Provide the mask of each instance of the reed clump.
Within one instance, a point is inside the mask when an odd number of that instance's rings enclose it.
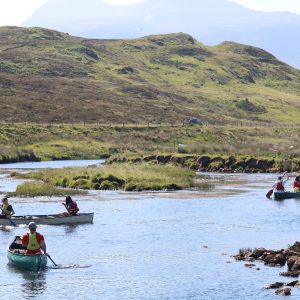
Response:
[[[194,171],[188,169],[170,165],[156,165],[149,163],[141,163],[137,164],[125,163],[123,164],[114,164],[97,167],[79,168],[66,168],[58,170],[54,169],[44,170],[27,174],[18,175],[22,177],[37,180],[41,180],[46,184],[55,187],[60,187],[76,189],[91,190],[118,190],[120,189],[128,191],[159,190],[176,190],[192,188],[202,189],[201,185],[195,182],[196,175]],[[209,184],[207,183],[202,186],[207,189]]]

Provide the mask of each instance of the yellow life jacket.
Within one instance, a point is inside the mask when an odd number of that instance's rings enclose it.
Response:
[[[27,250],[38,250],[40,249],[40,245],[37,240],[36,233],[31,234],[30,232],[29,235],[29,241],[27,246]]]
[[[3,204],[2,209],[2,214],[5,215],[10,215],[10,213],[7,209],[9,205],[10,204],[5,204],[7,205]]]

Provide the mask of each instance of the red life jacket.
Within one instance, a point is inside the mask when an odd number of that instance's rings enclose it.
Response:
[[[280,182],[277,182],[276,190],[279,191],[284,191],[284,189],[285,191],[284,186],[282,181],[278,181]]]
[[[294,188],[299,188],[300,190],[300,182],[296,180],[294,182]]]

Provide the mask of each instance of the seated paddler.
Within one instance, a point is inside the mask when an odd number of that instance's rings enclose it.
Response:
[[[71,196],[67,196],[65,200],[65,203],[62,203],[65,207],[68,212],[69,215],[73,215],[74,216],[78,213],[79,209],[76,202],[72,200]],[[66,215],[65,213],[64,215]]]
[[[2,200],[2,205],[0,205],[1,211],[1,213],[0,218],[4,219],[5,218],[12,218],[10,217],[16,213],[14,211],[12,205],[10,205],[8,201],[8,197],[4,197]]]
[[[26,254],[29,255],[38,254],[42,254],[42,253],[46,254],[46,246],[44,238],[44,236],[36,231],[36,227],[37,227],[35,222],[30,222],[28,226],[29,228],[29,233],[24,234],[22,238],[22,245],[27,248]]]

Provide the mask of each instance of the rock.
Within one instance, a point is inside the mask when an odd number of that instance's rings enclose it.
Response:
[[[121,74],[131,74],[135,72],[135,71],[132,67],[128,66],[123,68],[122,68],[118,70],[118,73]]]
[[[292,255],[294,256],[289,256],[287,260],[288,271],[291,271],[293,266],[294,266],[295,262],[300,258],[297,256]]]
[[[286,286],[290,286],[293,287],[297,284],[299,284],[299,281],[297,280],[290,282],[286,284]]]
[[[274,252],[276,253],[272,253],[264,257],[263,259],[266,265],[270,265],[275,266],[277,265],[284,266],[286,262],[286,257],[283,252],[278,253]]]
[[[259,259],[267,250],[264,248],[258,248],[254,250],[250,255],[250,257],[254,258],[255,259]]]
[[[279,275],[289,277],[298,277],[300,275],[300,271],[290,271],[286,272],[283,272],[279,273]]]
[[[300,256],[300,242],[296,241],[293,245],[288,248],[287,251],[291,251],[294,252],[299,253]]]
[[[283,286],[285,284],[282,282],[276,282],[274,283],[269,285],[264,288],[266,289],[277,289]]]
[[[209,165],[211,160],[209,156],[202,156],[197,159],[197,164],[199,165],[199,169],[200,168],[206,169]]]
[[[247,267],[251,268],[257,266],[255,264],[247,263],[246,262],[245,267]]]
[[[286,295],[291,295],[291,289],[289,288],[285,288],[283,289],[279,289],[274,292],[279,295],[283,295],[288,296]]]
[[[257,160],[253,158],[248,158],[250,159],[246,159],[245,163],[248,168],[252,169],[256,168],[257,164]]]
[[[236,162],[236,158],[232,156],[229,156],[227,160],[226,158],[225,165],[225,166],[229,168]]]
[[[300,271],[300,258],[298,257],[295,261],[290,270],[293,271]]]
[[[158,155],[157,158],[158,163],[163,164],[169,163],[171,158],[171,155],[165,155],[167,156],[163,155]]]
[[[264,171],[265,170],[269,169],[274,167],[275,162],[274,160],[270,160],[262,159],[257,161],[257,165],[256,168]]]

